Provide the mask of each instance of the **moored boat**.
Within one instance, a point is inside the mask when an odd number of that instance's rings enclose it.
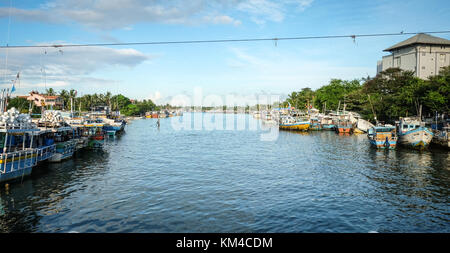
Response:
[[[404,117],[406,118],[401,118],[397,125],[399,138],[398,143],[401,145],[418,149],[422,150],[428,147],[433,137],[433,133],[428,128],[424,126],[424,124],[419,117]]]
[[[432,139],[432,143],[435,145],[449,149],[450,149],[450,127],[444,127],[440,130],[433,130],[434,135]]]
[[[74,139],[72,126],[71,128],[67,126],[65,127],[61,127],[56,129],[52,129],[55,134],[55,135],[54,139],[56,147],[56,151],[54,155],[50,158],[47,160],[50,162],[60,162],[66,159],[68,159],[72,157],[76,149],[76,147],[78,143],[77,139]]]
[[[321,125],[323,130],[334,130],[335,126],[333,122],[333,118],[331,116],[325,115],[326,116],[322,117],[321,121]]]
[[[309,129],[312,130],[318,131],[322,130],[322,126],[318,118],[314,117],[311,117],[310,120],[310,125]]]
[[[351,134],[353,131],[353,125],[350,120],[344,119],[338,119],[335,125],[335,129],[337,133],[342,133]]]
[[[33,132],[39,131],[39,129],[32,128],[28,129],[23,128],[17,129],[2,128],[0,131],[1,142],[0,140],[0,148],[2,148],[2,153],[0,153],[0,183],[20,178],[22,178],[31,174],[33,166],[37,165],[39,153],[38,149],[32,147]]]
[[[369,129],[368,130],[368,135],[367,135],[369,140],[372,145],[379,149],[395,149],[396,147],[397,141],[398,139],[396,129],[394,126],[389,126],[385,125],[387,126],[375,126]]]
[[[283,115],[280,119],[279,127],[280,129],[291,130],[297,130],[306,131],[308,130],[310,126],[310,122],[308,119],[300,117],[284,116]]]

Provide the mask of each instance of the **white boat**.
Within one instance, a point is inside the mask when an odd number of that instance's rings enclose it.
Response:
[[[401,145],[418,149],[424,149],[428,147],[433,138],[433,134],[430,129],[425,127],[425,123],[421,121],[420,117],[406,117],[404,118],[400,118],[398,125],[398,134],[399,138],[398,143]]]

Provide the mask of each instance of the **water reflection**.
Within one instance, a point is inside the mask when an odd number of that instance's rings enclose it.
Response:
[[[96,168],[93,168],[89,165],[97,162],[102,163],[106,163],[108,158],[108,153],[101,150],[76,153],[75,157],[61,163],[45,163],[34,168],[31,177],[24,180],[23,183],[12,183],[7,187],[1,187],[0,193],[0,232],[35,232],[42,217],[49,216],[62,212],[66,208],[60,203],[73,192],[72,188],[87,175],[94,173],[103,173]]]

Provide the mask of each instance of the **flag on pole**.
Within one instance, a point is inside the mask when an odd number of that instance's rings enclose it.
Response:
[[[11,93],[15,91],[16,90],[15,87],[15,81],[13,81],[13,84],[11,89]]]

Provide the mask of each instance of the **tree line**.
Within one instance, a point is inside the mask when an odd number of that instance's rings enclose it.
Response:
[[[151,99],[139,101],[131,99],[121,94],[112,95],[112,92],[88,94],[78,97],[75,89],[67,90],[63,89],[58,92],[52,88],[48,88],[43,95],[54,96],[60,96],[63,102],[62,107],[53,109],[80,111],[86,112],[97,106],[109,106],[112,111],[120,111],[121,114],[127,116],[136,116],[145,114],[148,111],[156,111],[161,109],[161,107],[154,104],[154,103]],[[18,97],[11,98],[8,102],[8,109],[14,107],[21,111],[23,113],[28,113],[31,106],[33,113],[41,113],[41,108],[37,107],[25,98],[16,96]]]
[[[388,122],[392,123],[400,117],[419,115],[421,110],[422,116],[433,117],[436,113],[449,115],[450,109],[450,66],[441,69],[438,75],[429,77],[426,81],[415,76],[413,71],[405,71],[398,68],[391,68],[381,72],[376,77],[351,80],[332,79],[328,84],[323,86],[316,90],[305,88],[298,92],[292,92],[282,104],[285,107],[289,105],[301,110],[307,110],[308,105],[316,108],[322,111],[335,111],[340,107],[341,111],[345,103],[346,111],[352,111],[357,112],[364,118],[373,122],[376,116],[379,121]]]

